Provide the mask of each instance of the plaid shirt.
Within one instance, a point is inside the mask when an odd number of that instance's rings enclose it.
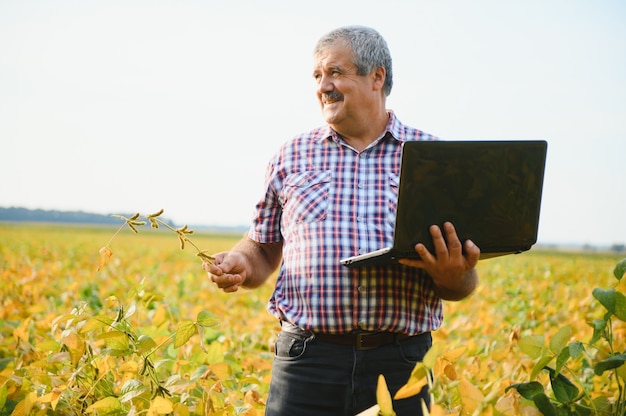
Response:
[[[347,268],[339,263],[339,259],[392,245],[394,228],[402,142],[412,140],[434,140],[433,136],[402,124],[392,111],[384,134],[361,153],[350,147],[328,126],[301,135],[283,145],[268,166],[264,196],[257,205],[248,237],[262,243],[283,241],[283,260],[268,308],[273,315],[303,328],[326,333],[344,333],[357,329],[415,334],[439,328],[443,317],[441,300],[436,296],[431,279],[421,270],[400,265]]]

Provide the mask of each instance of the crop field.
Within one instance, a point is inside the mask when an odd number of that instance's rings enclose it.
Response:
[[[0,415],[158,415],[262,415],[270,381],[273,344],[279,325],[264,309],[272,288],[271,282],[260,289],[224,294],[210,283],[192,246],[181,250],[176,236],[166,230],[141,229],[137,235],[126,228],[111,240],[116,228],[61,225],[0,225]],[[623,255],[604,253],[564,253],[533,250],[529,252],[482,261],[478,266],[482,284],[470,298],[456,303],[445,303],[445,325],[433,334],[434,346],[426,365],[434,401],[431,413],[459,415],[624,414],[626,307],[625,285],[620,281],[624,268]],[[229,249],[240,236],[197,233],[189,236],[195,245],[210,253]],[[99,272],[100,249],[108,244],[113,254]]]

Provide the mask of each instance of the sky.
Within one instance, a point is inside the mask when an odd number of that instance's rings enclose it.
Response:
[[[312,50],[318,37],[339,26],[358,24],[374,27],[386,38],[393,58],[394,86],[386,104],[403,122],[447,140],[547,139],[548,153],[539,226],[538,243],[608,245],[626,243],[626,3],[621,0],[531,0],[527,1],[479,0],[296,1],[104,0],[0,0],[0,207],[80,211],[111,214],[165,210],[164,216],[182,225],[248,225],[254,206],[262,193],[265,165],[281,144],[295,136],[323,124],[312,76]]]

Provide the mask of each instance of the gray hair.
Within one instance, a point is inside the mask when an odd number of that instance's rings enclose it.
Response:
[[[392,59],[386,42],[382,36],[375,30],[371,28],[362,26],[346,26],[334,30],[320,38],[315,47],[314,52],[315,57],[326,48],[338,40],[343,40],[353,52],[354,63],[357,69],[357,74],[362,76],[371,73],[375,68],[382,67],[386,70],[386,77],[384,82],[383,89],[385,96],[389,95],[391,91],[393,83],[392,66]]]

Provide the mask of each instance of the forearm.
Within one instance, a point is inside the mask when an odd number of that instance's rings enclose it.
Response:
[[[248,288],[255,288],[263,284],[276,269],[279,265],[282,258],[282,242],[278,243],[268,243],[262,244],[254,241],[244,236],[231,250],[236,251],[242,254],[246,260],[246,279],[242,286]]]
[[[453,301],[458,301],[463,299],[470,295],[476,288],[479,281],[478,274],[475,268],[471,268],[461,278],[456,280],[453,282],[449,282],[443,283],[434,281],[437,295],[444,300]]]

